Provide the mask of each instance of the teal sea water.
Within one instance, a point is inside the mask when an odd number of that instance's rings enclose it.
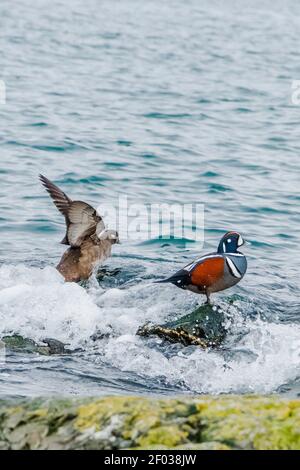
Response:
[[[1,0],[0,9],[0,78],[6,82],[7,103],[0,106],[0,335],[17,333],[37,341],[49,336],[67,343],[74,353],[49,357],[9,352],[0,367],[0,394],[24,396],[55,394],[94,395],[113,393],[169,394],[192,393],[276,393],[298,395],[300,388],[300,303],[299,298],[300,106],[292,103],[292,81],[300,79],[299,44],[300,6],[298,2],[254,1],[250,2],[127,0],[120,2],[90,0],[16,1]],[[205,205],[205,243],[155,240],[150,242],[123,240],[106,263],[104,275],[99,282],[94,278],[85,286],[65,284],[54,268],[64,249],[59,243],[64,233],[63,220],[38,182],[38,173],[46,174],[75,199],[82,199],[97,206],[117,203],[119,195],[128,195],[130,201],[144,203],[199,203]],[[201,254],[214,250],[224,232],[233,229],[240,231],[248,242],[244,249],[249,265],[247,275],[239,285],[214,297],[216,302],[229,313],[227,341],[223,349],[205,352],[195,347],[185,348],[135,336],[136,328],[148,321],[160,323],[189,312],[203,299],[174,287],[153,285],[150,281],[167,275]],[[95,343],[89,338],[100,330],[114,334]]]

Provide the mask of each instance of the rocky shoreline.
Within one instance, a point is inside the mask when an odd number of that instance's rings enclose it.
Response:
[[[271,449],[300,449],[300,400],[288,400],[276,397],[240,396],[233,396],[161,399],[117,396],[100,398],[78,399],[69,398],[61,399],[43,398],[23,401],[5,400],[0,402],[0,449],[159,449],[225,450],[244,449],[266,450]]]

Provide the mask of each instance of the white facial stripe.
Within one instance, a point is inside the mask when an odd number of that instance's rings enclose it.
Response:
[[[238,238],[238,244],[237,242],[238,247],[242,246],[244,243],[244,241],[242,237],[241,236],[240,234]]]
[[[242,277],[240,273],[232,260],[228,257],[226,257],[226,261],[230,271],[233,276],[237,278],[241,278]]]

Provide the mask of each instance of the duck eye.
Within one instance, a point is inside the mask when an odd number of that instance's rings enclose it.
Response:
[[[231,239],[227,239],[227,243],[231,243]]]

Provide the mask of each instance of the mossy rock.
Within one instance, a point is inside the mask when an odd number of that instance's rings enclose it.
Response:
[[[214,347],[222,343],[225,337],[226,332],[224,326],[224,312],[220,308],[206,304],[201,306],[191,313],[173,321],[170,321],[162,325],[157,325],[147,324],[141,327],[137,332],[138,335],[143,336],[148,336],[155,335],[174,343],[180,343],[186,346],[191,345],[197,345],[204,349],[210,347]]]
[[[95,399],[46,399],[0,402],[0,449],[137,449],[234,450],[238,449],[271,450],[300,450],[300,400],[288,400],[271,397],[239,396],[162,399],[135,397],[118,397],[114,396]]]
[[[5,336],[1,338],[1,342],[5,345],[6,348],[12,351],[32,353],[37,353],[42,355],[63,354],[68,352],[64,344],[57,340],[51,338],[47,338],[43,339],[42,344],[39,344],[29,338],[25,338],[20,335],[15,334],[10,336]]]

